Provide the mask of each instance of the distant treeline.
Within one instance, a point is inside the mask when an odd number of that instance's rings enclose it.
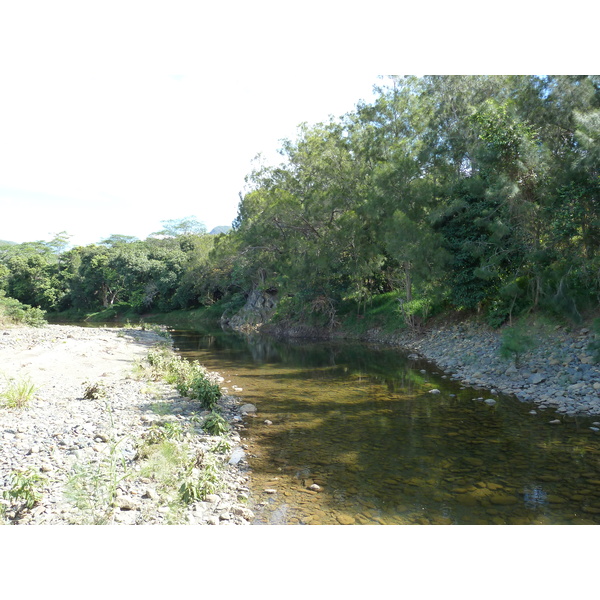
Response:
[[[60,241],[4,246],[0,252],[0,289],[23,302],[49,310],[79,309],[90,310],[124,301],[140,312],[204,306],[223,299],[242,298],[255,288],[279,292],[281,318],[318,319],[333,325],[340,312],[353,305],[355,312],[366,311],[376,296],[392,295],[406,322],[412,323],[444,310],[476,310],[494,326],[526,311],[543,310],[576,319],[599,305],[600,277],[600,76],[428,76],[386,78],[371,104],[359,103],[354,112],[315,126],[300,126],[296,139],[282,142],[280,165],[262,165],[259,158],[247,179],[232,232],[213,237],[173,221],[171,230],[143,241],[116,236],[100,244],[61,251]]]

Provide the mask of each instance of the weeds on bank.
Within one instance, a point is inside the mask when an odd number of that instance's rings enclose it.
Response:
[[[138,445],[136,458],[143,458],[148,456],[149,448],[168,440],[182,441],[188,432],[186,428],[179,423],[167,422],[159,424],[153,424],[142,436],[142,441]]]
[[[6,407],[11,408],[22,408],[34,398],[37,389],[29,378],[22,378],[15,381],[10,381],[8,387],[0,396],[3,400]]]
[[[126,468],[124,457],[117,450],[118,442],[110,447],[109,454],[95,463],[77,464],[73,468],[73,474],[67,483],[65,495],[85,515],[84,520],[92,524],[104,524],[108,522],[114,509],[113,505],[117,494],[117,489],[120,483],[131,475]]]
[[[177,523],[183,519],[185,506],[196,501],[205,500],[206,496],[219,490],[221,486],[221,472],[225,460],[224,455],[232,447],[226,439],[222,439],[205,454],[202,450],[192,451],[189,443],[195,431],[195,426],[199,426],[210,435],[223,436],[229,429],[228,423],[218,412],[217,402],[221,397],[220,388],[209,379],[206,369],[197,363],[183,360],[172,352],[165,343],[150,349],[146,360],[138,363],[136,369],[139,378],[156,381],[161,380],[176,387],[180,395],[199,401],[203,408],[211,411],[207,416],[192,415],[187,423],[166,420],[152,425],[135,443],[136,449],[135,460],[139,466],[134,477],[146,477],[155,482],[160,501],[170,507],[166,516],[167,522]],[[96,463],[77,465],[67,485],[67,497],[82,511],[87,522],[99,524],[108,522],[112,514],[118,488],[122,481],[132,476],[119,449],[119,442],[113,442],[108,453]],[[155,413],[165,415],[171,411],[168,402],[157,402],[151,406]],[[87,382],[86,397],[92,397],[101,393],[101,388]]]
[[[127,468],[126,461],[120,449],[120,445],[127,438],[123,438],[118,441],[112,440],[108,447],[108,452],[95,462],[81,463],[74,464],[73,473],[67,482],[64,496],[84,513],[84,521],[93,524],[104,524],[108,522],[114,509],[114,503],[120,483],[130,477],[131,473]],[[111,407],[107,406],[111,423],[111,431],[114,427]]]
[[[46,479],[34,470],[30,468],[24,471],[16,470],[11,473],[9,481],[10,488],[3,491],[2,496],[8,502],[8,506],[14,508],[14,518],[16,519],[26,510],[30,510],[40,502],[43,496],[41,489]],[[7,506],[3,504],[0,508],[1,512],[0,517],[4,518],[7,510]]]
[[[162,379],[169,384],[174,385],[180,395],[198,401],[207,410],[215,410],[218,402],[222,395],[221,391],[218,385],[210,381],[206,369],[196,361],[191,362],[183,360],[180,356],[176,355],[165,345],[159,345],[149,351],[147,357],[148,368],[145,374],[154,380]],[[143,370],[143,365],[139,365],[139,370]]]
[[[106,397],[107,393],[105,386],[103,382],[84,382],[84,391],[83,398],[88,399],[96,399],[94,400],[102,399]]]
[[[216,436],[221,436],[229,431],[229,425],[225,419],[222,416],[215,412],[211,412],[204,420],[202,424],[202,428],[211,435]]]

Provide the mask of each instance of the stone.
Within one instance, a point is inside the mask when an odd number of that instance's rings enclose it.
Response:
[[[530,384],[537,385],[541,383],[546,380],[546,376],[543,374],[538,372],[533,374],[528,378],[527,382]]]
[[[117,495],[113,504],[118,508],[122,510],[135,510],[139,508],[141,504],[140,500],[127,495]]]
[[[492,399],[487,399],[484,401],[486,405],[492,406],[496,404],[496,400]]]
[[[151,487],[147,487],[142,497],[147,498],[154,500],[158,500],[159,499],[159,495],[155,489]]]
[[[439,389],[434,388],[434,389],[429,390],[429,393],[432,394],[439,394],[441,393]]]
[[[340,524],[345,525],[350,525],[354,524],[357,520],[353,517],[348,515],[342,514],[337,516],[337,520]]]
[[[253,413],[257,412],[257,410],[256,406],[250,403],[246,404],[245,404],[240,408],[240,412],[243,414]]]
[[[501,493],[494,493],[489,496],[489,500],[492,504],[497,505],[511,505],[516,504],[520,501],[516,497]]]
[[[460,494],[455,497],[457,502],[460,504],[464,506],[475,506],[477,503],[477,499],[470,494]]]
[[[264,493],[272,495],[277,493],[277,490],[272,488],[268,488],[264,490]]]
[[[235,448],[234,449],[227,464],[234,465],[238,464],[241,460],[245,458],[245,453],[243,449],[239,446]]]
[[[472,466],[482,466],[484,463],[483,459],[475,457],[465,457],[464,460],[467,463]]]
[[[567,502],[567,500],[557,495],[552,494],[548,494],[547,497],[548,502],[552,504],[563,504]]]
[[[232,511],[234,515],[239,516],[247,520],[247,521],[251,521],[254,520],[255,516],[252,510],[249,509],[245,507],[239,507],[233,507]]]

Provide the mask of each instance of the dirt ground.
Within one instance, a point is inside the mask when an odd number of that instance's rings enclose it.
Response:
[[[69,326],[49,325],[40,329],[17,327],[0,330],[0,390],[4,388],[10,380],[28,379],[39,389],[58,386],[64,387],[81,386],[84,382],[102,379],[106,384],[129,376],[136,361],[144,357],[150,347],[163,339],[154,332],[125,329],[91,328]]]

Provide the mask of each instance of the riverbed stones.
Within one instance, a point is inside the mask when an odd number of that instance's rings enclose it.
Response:
[[[499,354],[502,330],[493,330],[471,322],[437,327],[418,336],[399,335],[390,340],[410,351],[434,362],[453,379],[472,386],[476,385],[494,389],[501,393],[511,394],[522,400],[546,406],[550,401],[552,407],[574,415],[591,415],[600,414],[600,365],[596,364],[587,350],[589,334],[583,335],[576,331],[570,333],[564,328],[536,333],[536,348],[520,356],[518,367],[501,359]]]
[[[340,524],[345,525],[352,525],[356,522],[355,518],[349,515],[345,514],[341,514],[337,515],[337,520]]]
[[[114,455],[115,475],[120,478],[123,461],[131,476],[121,481],[112,505],[107,507],[106,522],[126,525],[137,524],[188,523],[207,524],[210,519],[220,521],[220,513],[230,513],[229,523],[237,525],[248,524],[251,512],[236,513],[230,506],[206,502],[200,511],[192,505],[184,507],[181,517],[172,512],[156,489],[156,483],[139,473],[140,460],[137,456],[136,444],[153,424],[172,422],[186,425],[194,408],[185,398],[180,398],[172,387],[165,384],[134,379],[131,374],[135,358],[143,358],[152,345],[165,339],[149,331],[110,330],[64,326],[49,326],[39,329],[13,328],[7,336],[0,336],[0,367],[5,374],[12,374],[11,365],[16,365],[17,373],[30,374],[38,388],[37,396],[21,410],[0,407],[0,489],[5,489],[13,470],[30,468],[44,477],[43,496],[39,504],[15,523],[22,524],[84,524],[90,522],[88,512],[78,509],[66,494],[69,482],[76,473],[92,482],[96,473],[103,473]],[[235,465],[226,465],[227,455],[222,455],[223,468],[220,472],[221,497],[248,494],[246,467],[243,461]],[[209,452],[218,438],[206,435],[201,431],[176,443],[187,444],[192,451]],[[106,395],[100,398],[82,398],[86,381],[96,381],[99,376],[103,378]],[[225,395],[220,401],[222,413],[233,424],[233,416],[240,416],[235,398]],[[152,407],[158,405],[177,410],[179,414],[155,414]],[[17,360],[26,354],[29,360]],[[4,382],[0,379],[0,392]]]
[[[488,500],[495,505],[508,506],[516,504],[520,501],[518,498],[514,496],[499,492],[497,493],[493,493],[488,496]]]

